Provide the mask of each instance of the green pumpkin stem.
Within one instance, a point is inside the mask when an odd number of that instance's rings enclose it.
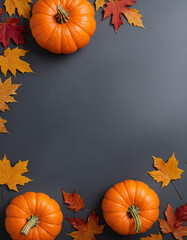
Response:
[[[31,215],[27,220],[28,221],[21,231],[22,234],[26,236],[28,235],[31,228],[33,228],[37,226],[39,222],[39,218],[35,215]]]
[[[67,22],[69,18],[69,14],[68,11],[65,11],[60,3],[57,7],[57,14],[55,16],[57,22],[62,24]]]
[[[135,232],[139,233],[141,228],[141,221],[139,216],[140,212],[139,213],[139,208],[135,206],[131,206],[129,207],[127,212],[129,216],[134,218],[136,226],[135,228]]]

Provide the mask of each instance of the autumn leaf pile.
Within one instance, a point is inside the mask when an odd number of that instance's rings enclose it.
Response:
[[[95,0],[96,10],[97,12],[99,8],[104,8],[104,19],[110,17],[108,16],[112,16],[112,18],[111,22],[113,25],[115,29],[115,32],[117,32],[119,27],[122,25],[120,24],[124,24],[122,17],[122,15],[124,16],[130,25],[134,25],[135,26],[144,28],[144,26],[142,22],[142,16],[137,9],[133,9],[128,7],[134,5],[136,1],[134,0],[108,0],[108,2],[105,2],[105,0]]]
[[[18,47],[12,49],[8,46],[12,38],[14,45],[25,44],[25,39],[23,34],[27,32],[24,26],[20,24],[21,18],[16,18],[11,16],[17,12],[19,16],[23,16],[25,18],[29,19],[30,15],[31,8],[29,4],[32,1],[26,0],[4,0],[4,8],[0,8],[0,41],[1,45],[0,56],[0,65],[1,73],[6,77],[8,70],[15,78],[17,70],[22,73],[28,72],[26,73],[32,72],[30,65],[19,57],[24,57],[27,51]],[[10,111],[8,104],[12,102],[16,102],[15,98],[12,96],[16,94],[16,91],[21,84],[13,84],[10,76],[9,78],[4,80],[0,79],[0,111],[3,112],[6,110]],[[6,130],[5,124],[8,122],[0,116],[0,133],[8,133],[7,128]],[[5,9],[8,14],[11,17],[4,20],[3,16]]]
[[[175,239],[182,240],[184,236],[187,236],[187,227],[183,225],[187,220],[187,203],[177,208],[176,212],[175,214],[174,210],[168,202],[167,207],[165,214],[166,220],[160,219],[158,219],[160,228],[163,234],[172,233]],[[155,181],[160,182],[162,183],[161,188],[165,187],[171,182],[172,182],[181,200],[183,198],[182,197],[174,181],[175,180],[180,179],[183,172],[183,170],[178,168],[178,162],[175,157],[175,153],[170,157],[166,163],[161,158],[157,158],[153,156],[154,163],[154,167],[158,170],[152,171],[148,171],[148,173]],[[142,240],[162,240],[163,238],[161,233],[157,234],[151,234],[150,236],[143,238],[140,239]]]

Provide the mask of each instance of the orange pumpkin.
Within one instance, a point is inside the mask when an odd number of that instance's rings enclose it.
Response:
[[[90,37],[94,34],[96,26],[95,16],[95,12],[91,4],[86,0],[38,0],[35,4],[32,10],[32,16],[30,20],[30,26],[32,34],[35,39],[40,46],[54,53],[58,54],[62,53],[67,54],[72,53],[88,44]]]
[[[138,233],[142,233],[149,229],[152,225],[158,218],[159,214],[159,199],[156,193],[151,189],[143,182],[130,180],[126,180],[126,181],[115,184],[114,186],[107,191],[102,202],[102,206],[104,218],[107,223],[113,230],[122,235],[132,235]]]
[[[5,224],[7,232],[8,232],[13,240],[54,240],[56,236],[60,233],[61,229],[61,225],[63,220],[63,216],[59,206],[57,202],[49,197],[45,194],[41,193],[28,192],[24,194],[19,196],[18,196],[12,200],[6,210],[6,217]]]

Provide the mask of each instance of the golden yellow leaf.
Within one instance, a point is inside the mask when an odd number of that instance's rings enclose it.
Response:
[[[163,159],[157,158],[153,156],[154,162],[154,167],[158,169],[157,171],[153,171],[149,172],[148,170],[148,172],[152,178],[158,182],[162,182],[162,186],[161,187],[167,186],[171,180],[175,180],[181,178],[181,173],[182,175],[183,170],[180,169],[176,166],[178,166],[178,162],[175,157],[174,152],[172,156],[166,163],[162,160]]]
[[[95,0],[96,10],[97,12],[99,8],[103,8],[104,4],[105,6],[105,1],[103,0]]]
[[[144,238],[140,238],[140,240],[162,240],[162,236],[160,232],[157,236],[157,234],[149,234],[151,235]]]
[[[142,15],[138,13],[140,12],[139,11],[135,9],[125,8],[123,13],[124,13],[125,16],[129,24],[131,25],[133,24],[135,26],[144,28],[144,26],[141,17],[142,19]]]
[[[33,180],[21,175],[24,173],[29,171],[27,169],[28,160],[26,161],[19,161],[13,168],[10,164],[10,163],[9,159],[8,161],[5,154],[3,160],[0,160],[0,185],[2,185],[6,184],[10,190],[13,190],[18,192],[17,186],[15,185],[23,185],[26,183]]]
[[[25,56],[25,55],[28,51],[21,49],[19,49],[18,47],[13,49],[8,48],[4,51],[4,55],[1,55],[0,58],[0,64],[2,73],[6,76],[8,69],[15,77],[16,73],[16,69],[17,70],[23,73],[26,72],[33,72],[30,67],[30,64],[20,59],[21,56]]]
[[[6,13],[7,11],[10,16],[13,14],[15,14],[15,9],[17,8],[18,15],[21,16],[21,15],[25,18],[29,19],[30,18],[30,14],[31,8],[28,4],[33,2],[30,0],[5,0],[4,5],[6,8]]]
[[[0,111],[10,110],[7,104],[5,103],[16,102],[16,100],[10,95],[15,95],[16,93],[15,91],[17,90],[20,85],[21,84],[12,84],[11,79],[11,77],[8,78],[8,79],[3,82],[2,81],[0,78]]]
[[[0,133],[8,133],[8,132],[5,126],[4,125],[7,121],[3,119],[0,117]]]

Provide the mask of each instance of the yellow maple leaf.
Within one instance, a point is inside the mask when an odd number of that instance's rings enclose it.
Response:
[[[151,235],[144,238],[140,238],[140,240],[162,240],[162,236],[160,232],[159,232],[158,236],[157,234],[149,234]]]
[[[99,8],[103,8],[104,4],[105,6],[105,1],[103,0],[95,0],[96,10],[97,12]]]
[[[20,85],[21,84],[12,84],[11,79],[11,77],[8,78],[8,79],[3,82],[2,81],[0,78],[0,111],[10,110],[7,104],[5,103],[16,102],[16,100],[10,95],[15,95],[16,93],[15,91],[17,90]]]
[[[22,176],[23,173],[28,172],[27,166],[28,162],[28,160],[26,161],[19,161],[16,165],[12,167],[10,164],[10,162],[7,158],[5,154],[3,160],[0,160],[0,185],[4,185],[6,184],[10,190],[13,190],[18,192],[17,186],[15,185],[23,185],[26,183],[27,183],[32,180],[24,176]]]
[[[3,119],[0,117],[0,133],[8,133],[8,132],[5,126],[4,125],[7,121]]]
[[[10,16],[13,14],[15,14],[15,9],[17,8],[18,15],[21,16],[21,15],[25,18],[29,19],[30,18],[30,14],[31,8],[28,4],[33,2],[30,0],[5,0],[4,5],[6,8],[6,10]]]
[[[20,59],[21,56],[25,56],[25,55],[28,51],[21,49],[19,49],[18,47],[13,49],[8,48],[4,51],[4,55],[1,55],[0,58],[0,64],[2,73],[6,76],[8,69],[15,77],[16,73],[16,69],[21,72],[23,73],[26,72],[33,72],[30,67],[30,64]]]
[[[142,15],[138,13],[140,12],[139,11],[135,9],[125,8],[123,12],[129,24],[131,25],[133,24],[135,26],[144,28],[144,26],[141,17],[142,19]]]
[[[161,187],[167,186],[171,180],[175,180],[181,178],[181,173],[182,175],[183,170],[179,169],[177,166],[178,166],[178,162],[175,157],[174,152],[172,156],[166,163],[160,158],[157,158],[153,156],[154,162],[154,167],[158,169],[157,171],[153,171],[149,172],[148,170],[148,172],[152,178],[158,182],[162,182],[162,186]]]

